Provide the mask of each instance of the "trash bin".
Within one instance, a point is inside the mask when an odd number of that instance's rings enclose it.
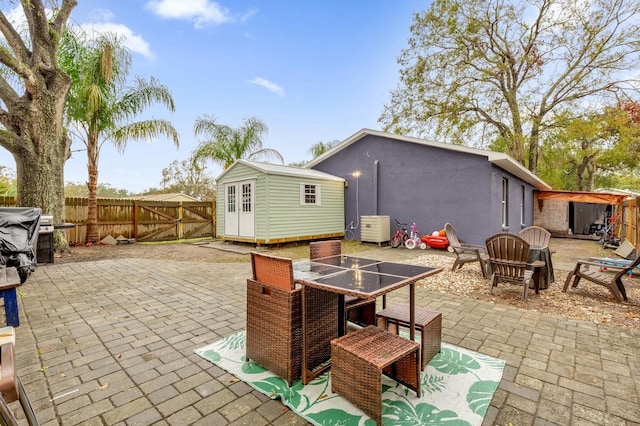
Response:
[[[37,208],[15,207],[0,207],[0,262],[7,267],[16,267],[21,283],[25,282],[29,274],[36,270],[36,250],[41,214],[41,209]]]

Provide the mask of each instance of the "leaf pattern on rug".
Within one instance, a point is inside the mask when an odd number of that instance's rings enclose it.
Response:
[[[382,380],[382,411],[384,425],[418,426],[422,425],[477,426],[481,424],[502,376],[505,362],[487,355],[442,343],[441,351],[430,362],[421,376],[421,398],[404,386],[384,376]],[[252,361],[247,362],[245,354],[245,332],[239,332],[194,352],[226,370],[272,399],[280,398],[285,405],[314,425],[339,426],[374,426],[375,422],[339,395],[331,392],[330,372],[323,374],[305,386],[297,379],[290,388],[284,380]]]
[[[488,381],[479,381],[473,384],[472,384],[466,397],[470,409],[475,413],[484,415],[489,406],[493,396],[499,384],[497,381]]]

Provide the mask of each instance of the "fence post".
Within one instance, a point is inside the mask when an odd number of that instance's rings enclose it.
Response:
[[[133,238],[137,240],[138,238],[138,209],[139,211],[138,201],[134,199],[133,204]]]
[[[183,221],[182,223],[184,211],[183,213],[183,202],[179,200],[178,213],[178,230],[177,235],[179,241],[183,238]]]

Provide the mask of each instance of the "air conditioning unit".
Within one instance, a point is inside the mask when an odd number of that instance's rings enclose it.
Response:
[[[380,244],[384,242],[390,241],[390,216],[381,216],[378,215],[374,216],[361,216],[360,220],[361,226],[361,242],[372,242]]]

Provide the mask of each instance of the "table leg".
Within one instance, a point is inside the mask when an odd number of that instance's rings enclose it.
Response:
[[[346,331],[345,310],[345,296],[342,294],[338,294],[338,328],[337,332],[339,337],[345,335]]]
[[[415,284],[411,282],[410,287],[410,338],[413,342],[415,339]]]

